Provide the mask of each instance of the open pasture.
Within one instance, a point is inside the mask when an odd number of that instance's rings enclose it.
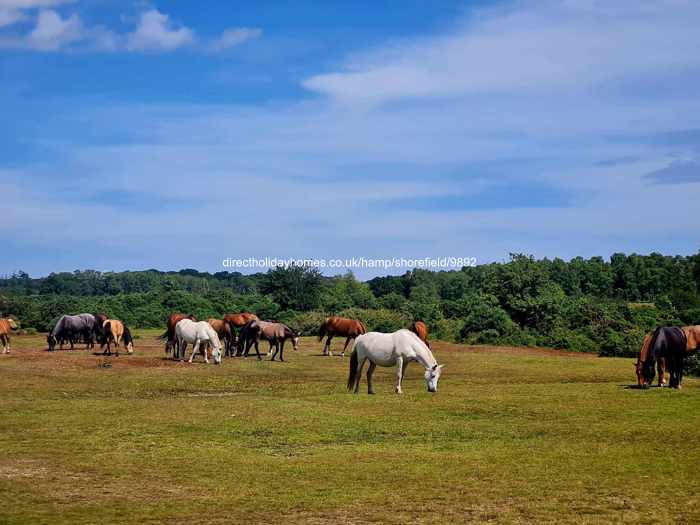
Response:
[[[433,341],[433,352],[445,367],[437,395],[426,392],[422,370],[414,363],[409,366],[402,397],[393,394],[394,370],[378,368],[375,377],[376,396],[367,396],[364,376],[358,397],[345,391],[349,358],[320,356],[324,344],[304,337],[298,352],[286,349],[287,363],[258,362],[255,358],[224,360],[221,366],[166,361],[155,331],[136,331],[135,355],[105,358],[84,350],[47,352],[43,336],[14,336],[12,355],[0,355],[0,523],[90,524],[95,523],[310,523],[314,524],[359,523],[697,523],[700,519],[700,381],[688,377],[682,391],[634,389],[633,359],[609,359],[543,350],[469,347]]]

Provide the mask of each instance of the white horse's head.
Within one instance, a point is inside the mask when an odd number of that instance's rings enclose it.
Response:
[[[427,386],[427,390],[432,393],[437,392],[437,387],[441,372],[444,365],[435,364],[432,368],[427,369],[425,373],[425,378]]]
[[[127,352],[129,355],[133,354],[134,350],[133,346],[133,342],[129,341],[126,346]]]
[[[212,357],[214,361],[214,363],[218,365],[221,364],[222,358],[221,346],[214,345],[212,351]]]
[[[300,333],[292,338],[293,349],[294,351],[298,351],[298,346],[300,339]]]

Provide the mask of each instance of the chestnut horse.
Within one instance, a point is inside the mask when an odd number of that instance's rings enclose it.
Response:
[[[224,348],[228,347],[231,336],[231,329],[229,324],[223,320],[219,319],[208,319],[207,322],[214,330],[217,334],[220,340],[223,344]]]
[[[332,355],[330,348],[331,341],[334,336],[346,337],[346,339],[341,356],[344,356],[348,345],[350,341],[360,335],[365,334],[367,330],[364,324],[359,320],[334,316],[330,316],[321,325],[319,329],[318,340],[320,341],[327,336],[323,351],[323,355]]]
[[[696,351],[700,345],[700,325],[695,326],[675,327],[658,327],[651,336],[646,345],[646,356],[641,356],[645,349],[643,346],[637,366],[638,383],[642,386],[646,386],[651,383],[654,378],[654,365],[663,358],[670,374],[669,385],[674,388],[681,389],[684,362],[686,356]]]
[[[426,324],[422,321],[414,321],[411,325],[409,329],[419,337],[426,345],[429,349],[431,347],[428,338],[428,330]]]
[[[235,353],[234,346],[237,341],[237,334],[236,329],[240,329],[239,333],[248,322],[254,320],[259,320],[258,315],[248,312],[241,312],[243,313],[229,314],[224,315],[223,321],[229,326],[230,335],[228,342],[225,346],[225,355],[233,357]]]
[[[196,321],[196,317],[192,314],[172,313],[167,321],[166,330],[159,338],[166,340],[165,353],[169,354],[174,347],[175,339],[175,328],[178,322],[185,318]]]
[[[15,320],[11,318],[4,318],[0,320],[0,341],[3,346],[3,354],[10,352],[10,336],[12,331],[18,329],[19,327]]]

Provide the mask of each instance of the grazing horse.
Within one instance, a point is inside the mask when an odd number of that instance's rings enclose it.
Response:
[[[414,333],[425,343],[428,348],[431,348],[430,343],[428,340],[428,330],[426,324],[422,321],[414,321],[411,325],[409,329]]]
[[[96,340],[100,345],[103,350],[106,343],[106,334],[103,327],[104,323],[109,317],[105,314],[97,313],[93,314],[95,318],[95,336]]]
[[[0,341],[3,346],[3,354],[10,353],[10,338],[12,330],[16,330],[20,327],[15,320],[11,318],[4,318],[0,320]]]
[[[268,341],[270,345],[269,354],[274,346],[275,350],[270,360],[274,361],[279,351],[280,361],[284,361],[283,354],[284,346],[287,339],[292,339],[293,350],[297,351],[300,334],[297,333],[286,325],[281,323],[256,320],[250,320],[242,330],[240,336],[241,346],[238,348],[244,348],[243,355],[246,358],[251,346],[255,344],[256,354],[259,360],[261,359],[259,348],[259,343],[261,339]]]
[[[86,348],[92,348],[96,321],[94,315],[86,313],[75,315],[65,315],[61,317],[47,337],[48,348],[51,352],[60,341],[60,348],[62,349],[64,340],[69,340],[72,351],[74,348],[74,343],[77,338],[83,337],[87,342]]]
[[[106,348],[103,352],[103,355],[111,355],[111,344],[114,343],[115,347],[115,355],[119,357],[119,347],[120,343],[123,343],[129,355],[133,353],[133,340],[129,331],[122,321],[113,319],[108,319],[103,322],[103,329],[105,336]]]
[[[239,336],[244,326],[249,322],[253,320],[260,320],[256,314],[248,312],[241,312],[243,313],[229,314],[225,314],[223,320],[229,327],[230,335],[225,351],[226,355],[233,357],[234,353],[234,349],[237,342],[237,334],[236,329],[239,329]]]
[[[646,361],[649,351],[649,347],[653,337],[653,332],[645,335],[642,346],[635,364],[635,369],[639,388],[645,388],[650,385],[654,378],[653,376],[646,378],[644,370],[644,362]],[[658,387],[664,387],[668,386],[666,379],[666,362],[665,357],[659,356],[656,363],[656,367],[658,374]],[[653,365],[651,369],[653,372]]]
[[[165,353],[169,354],[174,347],[175,339],[175,328],[179,321],[183,319],[188,319],[196,321],[196,317],[192,314],[172,313],[167,321],[166,330],[159,338],[166,340]]]
[[[347,388],[358,394],[362,369],[366,360],[370,363],[367,373],[368,393],[374,394],[372,376],[377,365],[387,367],[397,365],[397,380],[395,390],[398,395],[402,393],[402,382],[408,362],[417,361],[425,368],[425,379],[428,392],[436,392],[443,365],[439,365],[431,351],[416,334],[407,329],[402,329],[392,333],[370,332],[359,336],[355,341],[350,361],[350,367]]]
[[[672,388],[681,389],[684,362],[687,355],[695,352],[700,344],[700,326],[672,327],[657,327],[648,341],[645,356],[641,355],[645,349],[643,345],[639,358],[637,368],[638,383],[640,383],[640,373],[641,377],[641,386],[646,386],[653,381],[655,374],[654,367],[657,362],[663,359],[668,369],[670,377],[669,384]]]
[[[207,356],[207,346],[212,345],[212,354],[215,364],[220,364],[222,357],[222,349],[220,340],[215,330],[205,321],[196,322],[186,318],[178,322],[175,328],[175,335],[177,348],[176,351],[184,357],[185,348],[188,343],[193,345],[192,353],[188,362],[192,363],[194,357],[201,347],[206,364],[210,361]]]
[[[232,335],[231,332],[231,328],[229,324],[223,320],[219,319],[208,319],[207,321],[212,328],[217,332],[217,334],[225,349],[227,349]],[[228,351],[226,355],[228,356]]]
[[[318,340],[320,341],[327,335],[327,339],[323,351],[323,355],[327,355],[332,356],[330,346],[333,336],[339,336],[346,337],[346,339],[341,356],[344,356],[348,345],[351,340],[356,338],[360,335],[367,333],[365,325],[359,320],[334,316],[330,316],[321,325],[319,329]]]

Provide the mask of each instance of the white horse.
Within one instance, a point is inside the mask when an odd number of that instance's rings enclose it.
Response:
[[[362,369],[366,360],[370,362],[367,373],[368,393],[374,394],[372,375],[377,365],[386,367],[397,365],[397,381],[395,389],[396,393],[401,394],[402,390],[401,385],[408,362],[417,361],[425,368],[425,378],[428,392],[436,392],[443,365],[439,365],[431,351],[416,334],[406,329],[402,329],[392,333],[371,332],[358,336],[354,345],[350,361],[350,368],[347,388],[358,394]]]
[[[184,357],[185,347],[188,343],[194,345],[192,351],[189,362],[192,363],[194,356],[199,350],[201,345],[203,345],[202,351],[206,363],[209,362],[207,355],[207,346],[211,344],[212,348],[211,352],[215,363],[220,364],[222,359],[221,348],[221,342],[215,330],[205,321],[196,322],[189,319],[183,319],[177,323],[175,330],[175,336],[178,353]]]

